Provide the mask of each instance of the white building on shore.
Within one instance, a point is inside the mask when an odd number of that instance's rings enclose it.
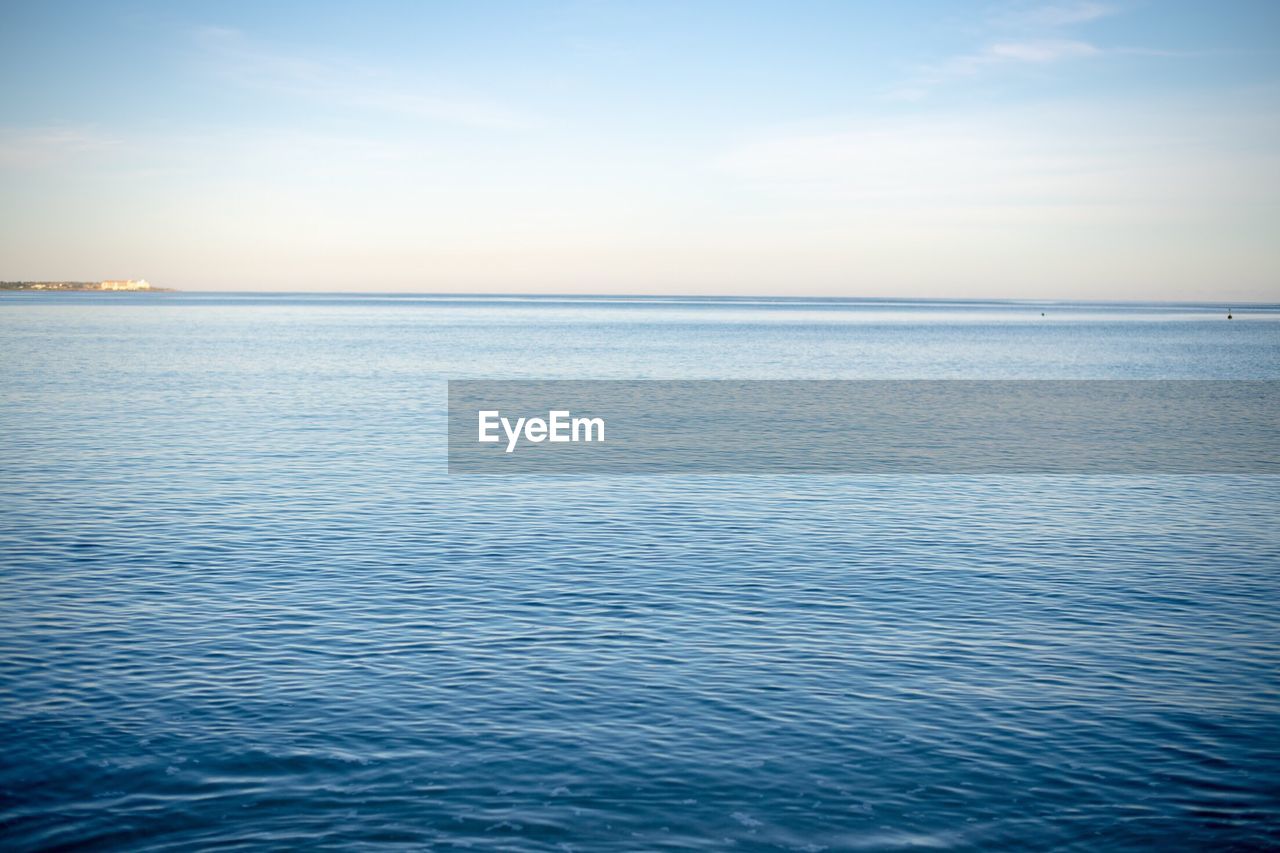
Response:
[[[110,280],[106,281],[102,281],[100,285],[100,290],[145,290],[150,289],[150,284],[145,280]]]

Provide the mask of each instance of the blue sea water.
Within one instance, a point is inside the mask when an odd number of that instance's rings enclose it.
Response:
[[[405,296],[17,293],[0,297],[0,500],[0,846],[7,850],[396,849],[578,850],[1243,849],[1280,846],[1280,478],[1263,476],[1011,477],[702,476],[537,478],[449,477],[444,469],[446,378],[1280,378],[1280,309],[1217,306],[807,300],[434,298]]]

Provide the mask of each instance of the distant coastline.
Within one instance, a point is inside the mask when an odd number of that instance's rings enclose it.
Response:
[[[153,287],[145,280],[108,280],[104,281],[22,281],[0,282],[0,291],[49,291],[72,292],[177,292],[170,288]]]

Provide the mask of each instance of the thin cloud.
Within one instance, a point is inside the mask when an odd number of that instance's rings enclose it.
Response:
[[[522,112],[483,98],[435,91],[420,82],[404,79],[388,69],[337,59],[317,59],[267,49],[253,42],[238,31],[219,27],[206,27],[197,32],[197,40],[213,73],[244,88],[313,101],[319,104],[390,113],[443,123],[490,130],[520,130],[538,123]]]
[[[1113,52],[1084,40],[1068,37],[1065,30],[1118,13],[1117,7],[1097,2],[1073,2],[1018,9],[988,18],[982,26],[988,37],[987,44],[977,50],[920,67],[912,79],[887,93],[890,98],[912,100],[927,97],[934,89],[954,81],[1027,65],[1041,65],[1090,58]]]
[[[1046,63],[1096,55],[1100,52],[1098,48],[1085,42],[1061,40],[998,43],[990,46],[981,54],[973,58],[974,62],[987,65],[1008,62],[1037,63]]]
[[[1120,10],[1112,5],[1095,2],[1076,2],[1041,6],[1014,11],[997,17],[993,23],[1011,28],[1034,29],[1040,30],[1061,28],[1090,22],[1117,14]]]
[[[996,42],[975,53],[958,56],[939,64],[923,68],[911,82],[890,92],[892,98],[909,100],[921,98],[937,87],[959,79],[975,77],[985,72],[1004,67],[1023,65],[1042,65],[1097,56],[1105,51],[1090,43],[1074,40],[1054,39]]]
[[[1045,64],[1097,55],[1102,51],[1088,42],[1065,40],[1030,40],[1013,42],[1000,42],[989,45],[979,52],[957,57],[927,70],[924,78],[927,82],[938,83],[957,77],[971,76],[995,66],[1025,64]]]

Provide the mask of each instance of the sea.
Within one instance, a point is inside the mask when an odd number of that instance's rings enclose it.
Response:
[[[3,850],[361,850],[620,851],[679,850],[1248,850],[1280,847],[1280,476],[1266,474],[926,476],[711,474],[451,477],[445,462],[447,379],[1280,379],[1280,306],[963,301],[181,293],[3,293],[0,302],[0,846]],[[1229,457],[1231,435],[1203,436]]]

